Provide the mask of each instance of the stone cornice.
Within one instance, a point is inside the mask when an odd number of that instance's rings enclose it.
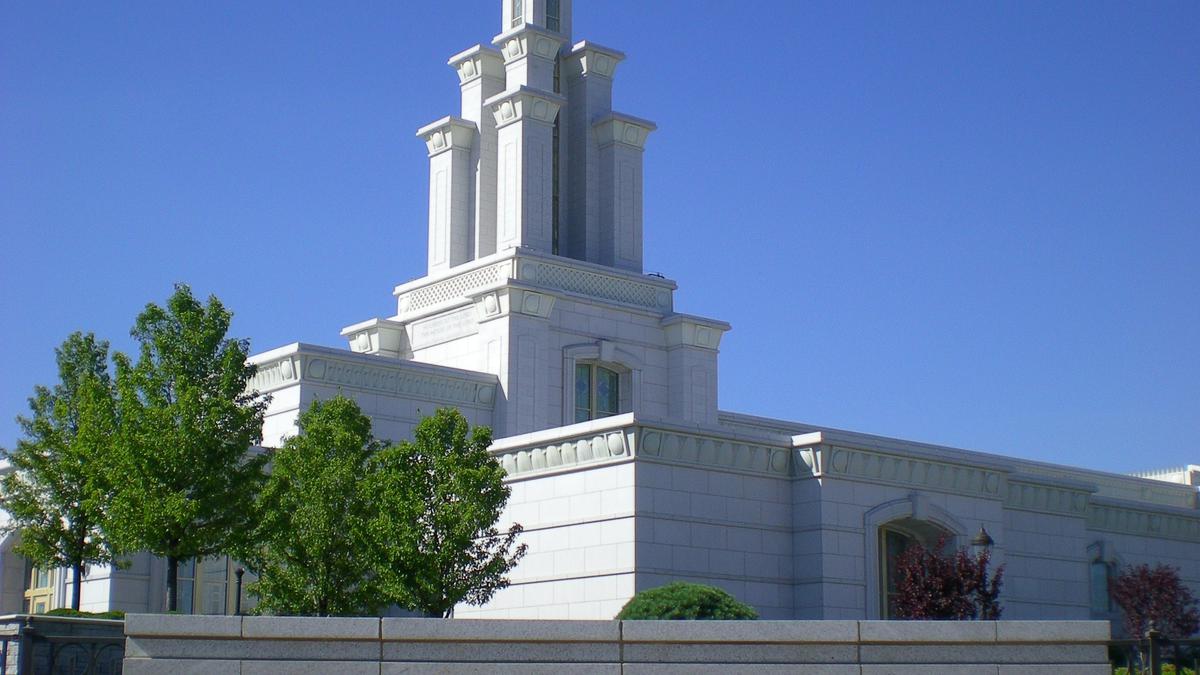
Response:
[[[567,102],[565,98],[554,93],[523,86],[514,91],[504,92],[488,99],[483,104],[492,111],[498,129],[524,120],[537,122],[548,125],[553,124],[561,106]]]
[[[454,268],[448,272],[407,283],[396,288],[399,321],[410,321],[466,304],[476,292],[510,280],[518,280],[531,286],[637,310],[662,317],[672,311],[672,295],[677,285],[672,281],[576,260],[542,254],[522,247],[508,250]]]
[[[594,122],[593,127],[596,133],[599,146],[604,147],[615,144],[623,145],[640,150],[644,149],[649,134],[657,129],[656,123],[636,117],[613,112],[603,116]]]
[[[447,116],[416,131],[416,136],[423,139],[427,146],[429,157],[433,157],[453,149],[471,151],[477,131],[477,127],[474,122],[453,116]]]
[[[1087,526],[1089,530],[1148,537],[1173,539],[1192,542],[1200,542],[1200,515],[1189,509],[1169,509],[1120,500],[1093,497],[1087,511]]]
[[[492,375],[409,361],[402,361],[304,344],[295,344],[252,357],[249,361],[258,366],[258,374],[249,382],[248,390],[265,393],[292,386],[309,383],[381,393],[396,396],[410,396],[449,404],[489,409],[493,407],[498,386],[497,379]]]
[[[447,64],[454,68],[459,77],[461,86],[478,80],[485,76],[499,80],[503,82],[505,78],[504,61],[502,53],[498,50],[488,46],[480,44],[472,47],[451,57]]]
[[[347,327],[341,331],[341,335],[347,338],[350,350],[357,353],[372,354],[399,358],[407,353],[407,342],[404,324],[393,320],[376,318]]]
[[[617,65],[626,58],[623,52],[586,41],[581,41],[573,46],[565,61],[569,69],[568,76],[572,78],[597,76],[610,79],[614,77]]]
[[[511,438],[500,439],[489,449],[508,471],[510,480],[638,459],[642,461],[704,467],[727,472],[790,478],[792,474],[792,452],[790,448],[770,445],[755,439],[745,439],[735,435],[724,435],[718,430],[685,427],[657,422],[639,422],[632,413]]]
[[[794,436],[793,443],[808,474],[814,477],[832,477],[961,494],[999,500],[1005,495],[1006,479],[1005,472],[996,468],[896,454],[832,443],[821,431]]]
[[[730,324],[722,321],[682,314],[674,314],[664,318],[661,323],[666,332],[667,348],[684,346],[701,348],[717,352],[723,334],[731,329]]]
[[[556,59],[562,47],[567,41],[565,36],[532,24],[522,25],[494,37],[492,44],[499,48],[507,65],[530,56],[550,61]]]
[[[1089,486],[1073,483],[1040,480],[1037,476],[1011,475],[1008,479],[1004,503],[1006,508],[1032,511],[1042,513],[1056,513],[1081,518],[1087,516],[1090,496],[1094,489]]]

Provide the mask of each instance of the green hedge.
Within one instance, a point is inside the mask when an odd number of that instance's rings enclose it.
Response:
[[[621,620],[743,620],[759,618],[757,612],[751,607],[740,602],[723,590],[711,586],[682,582],[675,582],[670,584],[638,593],[626,604],[615,618]]]
[[[117,610],[102,612],[89,612],[65,608],[59,608],[43,613],[47,616],[53,616],[83,618],[118,620],[124,620],[126,612]]]

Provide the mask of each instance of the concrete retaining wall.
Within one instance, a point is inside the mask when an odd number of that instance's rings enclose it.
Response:
[[[145,615],[129,615],[126,621],[125,675],[188,673],[255,675],[317,673],[388,675],[402,673],[590,673],[635,674],[680,673],[810,673],[818,675],[948,674],[1011,675],[1034,673],[1076,675],[1109,673],[1106,644],[1110,634],[1108,622],[691,621],[528,621],[349,618],[305,618]]]

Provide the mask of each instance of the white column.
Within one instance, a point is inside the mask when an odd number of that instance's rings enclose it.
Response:
[[[646,138],[656,127],[652,122],[625,115],[611,113],[595,123],[594,127],[599,147],[599,196],[598,257],[594,262],[640,273],[643,269],[643,155]]]
[[[473,199],[474,257],[479,258],[496,252],[496,236],[497,132],[495,118],[484,102],[505,90],[505,74],[502,56],[499,51],[487,46],[477,45],[451,58],[448,64],[455,68],[460,80],[462,99],[462,118],[475,123],[479,130],[479,141],[473,149],[471,160],[474,171]]]
[[[587,42],[577,43],[563,61],[568,107],[564,114],[567,140],[567,191],[565,244],[560,251],[572,258],[599,263],[600,220],[599,193],[599,147],[592,129],[593,122],[611,113],[613,79],[617,65],[624,59],[624,53]]]
[[[497,251],[523,246],[547,253],[553,253],[552,211],[553,201],[553,125],[564,99],[554,94],[523,87],[516,91],[504,93],[485,102],[493,112],[498,130],[497,213]]]
[[[428,273],[433,274],[472,260],[472,231],[474,171],[471,162],[477,131],[474,123],[461,118],[447,117],[421,129],[416,134],[426,142],[430,160]]]

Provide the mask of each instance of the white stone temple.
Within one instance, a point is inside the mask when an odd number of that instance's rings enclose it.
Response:
[[[430,156],[427,274],[395,288],[396,313],[345,327],[346,350],[295,343],[257,355],[256,389],[272,396],[264,434],[268,447],[297,432],[296,417],[316,399],[351,395],[373,420],[377,438],[400,440],[437,407],[452,406],[495,433],[493,452],[508,472],[512,495],[504,520],[523,524],[529,552],[512,575],[512,585],[484,607],[459,607],[458,617],[608,619],[637,591],[681,579],[717,585],[756,607],[764,618],[857,619],[886,617],[894,555],[914,541],[933,543],[943,533],[964,546],[983,528],[993,537],[995,561],[1005,565],[1004,618],[1075,619],[1116,617],[1107,595],[1107,581],[1121,565],[1159,562],[1179,566],[1186,581],[1200,591],[1200,467],[1128,477],[723,411],[718,404],[719,347],[729,324],[675,310],[674,282],[643,271],[643,153],[656,124],[613,109],[613,89],[622,52],[572,37],[571,0],[504,0],[500,35],[449,57],[461,89],[462,109],[417,131]],[[84,588],[85,609],[162,610],[165,564],[141,555],[128,570],[94,569]],[[0,592],[4,611],[62,604],[70,595],[65,574],[31,570],[10,553],[4,556]],[[208,614],[233,611],[233,564],[220,558],[184,568],[185,608]]]

